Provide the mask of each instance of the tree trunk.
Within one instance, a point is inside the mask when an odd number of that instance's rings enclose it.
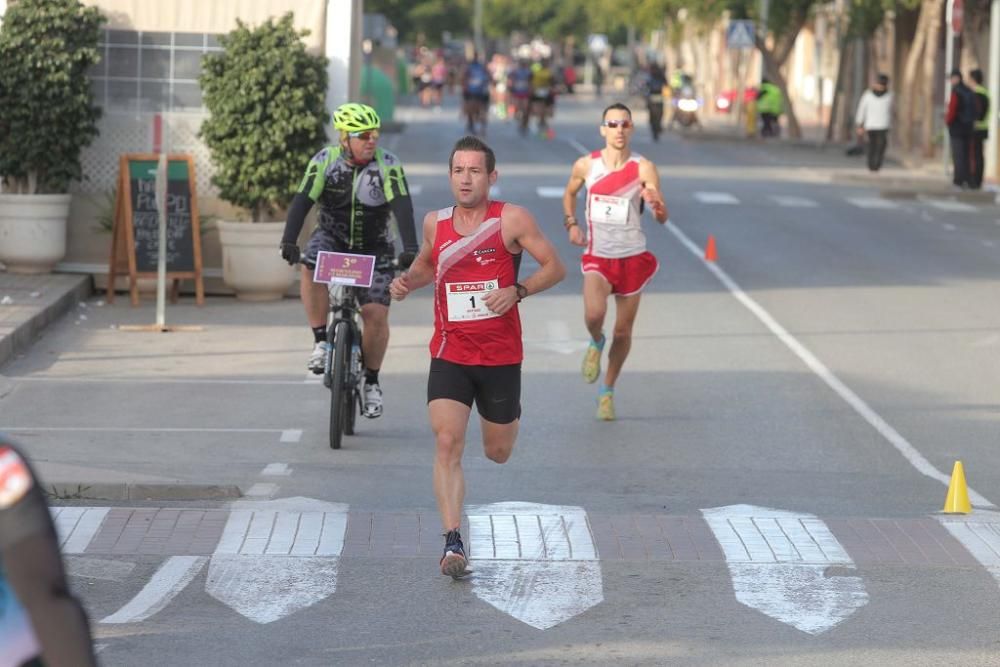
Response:
[[[757,34],[755,38],[757,48],[762,56],[765,74],[770,76],[781,91],[784,98],[785,108],[788,118],[788,133],[790,138],[801,139],[802,133],[791,100],[788,94],[787,83],[781,71],[792,51],[798,36],[807,19],[807,15],[803,11],[793,19],[784,33],[775,39],[775,45],[773,50],[767,49],[765,36]]]
[[[903,80],[900,89],[902,93],[901,103],[898,108],[902,111],[899,119],[901,144],[905,153],[913,149],[913,128],[914,122],[913,113],[916,106],[918,97],[914,89],[917,84],[917,74],[923,55],[927,38],[927,24],[929,23],[930,5],[936,4],[936,0],[923,0],[913,43],[908,54],[903,73]],[[927,108],[927,104],[920,104],[919,108]]]
[[[921,141],[924,155],[931,158],[934,154],[934,139],[935,117],[934,110],[935,82],[938,76],[937,67],[937,59],[938,51],[937,46],[940,42],[942,23],[942,11],[944,0],[925,0],[924,8],[930,11],[924,47],[924,88],[926,92],[926,99],[930,101],[929,112],[924,114],[921,135]]]

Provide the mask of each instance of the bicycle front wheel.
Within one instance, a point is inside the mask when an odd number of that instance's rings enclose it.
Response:
[[[353,395],[353,388],[349,386],[349,370],[351,347],[351,335],[349,322],[339,321],[334,324],[334,334],[333,357],[331,368],[329,440],[331,449],[340,449],[347,416],[345,408],[348,398]]]

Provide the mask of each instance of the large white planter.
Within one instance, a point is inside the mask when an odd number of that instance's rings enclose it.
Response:
[[[297,275],[296,268],[288,265],[280,256],[279,247],[284,228],[284,222],[255,223],[219,221],[217,225],[219,230],[223,261],[223,281],[234,290],[238,299],[249,301],[265,301],[281,299],[291,286]]]
[[[0,194],[0,260],[9,272],[32,274],[51,272],[56,264],[64,258],[66,251],[67,223],[72,195],[66,194],[32,195],[14,194]]]

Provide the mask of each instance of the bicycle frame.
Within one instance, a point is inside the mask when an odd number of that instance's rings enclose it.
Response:
[[[362,400],[359,386],[363,367],[362,332],[358,322],[360,310],[354,288],[331,283],[329,288],[330,306],[328,319],[327,338],[329,346],[324,375],[324,385],[331,390],[330,437],[331,448],[339,450],[342,434],[353,435],[356,415],[361,410]]]

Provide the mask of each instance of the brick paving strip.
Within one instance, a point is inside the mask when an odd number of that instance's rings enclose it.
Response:
[[[437,513],[407,512],[312,512],[138,508],[55,507],[53,512],[65,554],[148,555],[210,555],[221,552],[265,555],[334,556],[342,541],[342,557],[424,558],[439,555],[443,543]],[[517,544],[543,545],[544,560],[575,560],[572,554],[594,554],[602,561],[721,562],[726,559],[711,530],[701,516],[588,514],[588,531],[560,530],[558,521],[525,521],[519,515]],[[943,567],[975,567],[980,564],[954,536],[932,517],[903,519],[863,518],[828,519],[824,521],[858,566],[885,564]],[[517,548],[511,556],[508,514],[502,522],[493,517],[494,533],[478,519],[474,534],[466,523],[463,532],[483,553],[492,542],[494,554],[470,552],[470,558],[519,558]],[[762,539],[775,553],[788,548],[788,541],[775,536],[766,519],[754,520],[740,526],[741,535],[747,536],[747,526],[757,526],[746,560],[751,563]],[[809,522],[802,522],[797,539],[810,535]],[[802,562],[819,562],[806,551],[802,552]]]

